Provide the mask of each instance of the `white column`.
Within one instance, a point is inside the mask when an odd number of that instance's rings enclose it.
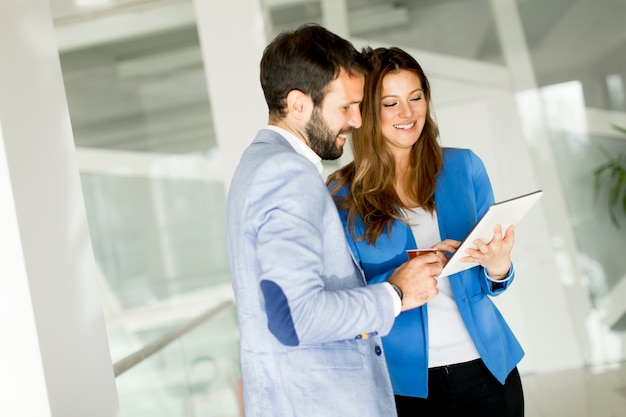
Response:
[[[348,19],[348,9],[346,0],[321,0],[322,18],[323,25],[329,30],[342,37],[347,39],[350,36]]]
[[[526,43],[524,31],[517,7],[517,0],[492,0],[490,1],[498,36],[507,67],[515,90],[520,91],[537,88],[537,84],[530,54]]]
[[[0,346],[0,416],[110,417],[120,415],[101,304],[95,277],[97,273],[90,240],[74,146],[49,4],[47,0],[1,0],[0,7],[0,262],[0,331],[2,335]]]
[[[522,284],[519,293],[524,317],[528,324],[529,343],[525,347],[536,371],[541,372],[578,367],[583,364],[588,351],[586,328],[586,318],[591,310],[586,289],[580,285],[580,274],[575,261],[576,257],[575,238],[570,224],[554,158],[552,154],[549,134],[544,121],[544,109],[542,105],[532,63],[518,9],[516,0],[490,0],[498,35],[516,98],[518,112],[528,151],[528,158],[532,163],[540,188],[544,190],[542,220],[544,227],[534,230],[535,242],[524,249],[529,260],[534,259],[535,266],[540,267],[541,275],[535,274]],[[518,152],[518,159],[527,157]]]
[[[209,0],[194,0],[198,28],[216,137],[220,153],[224,162],[224,177],[227,187],[244,149],[254,138],[258,130],[268,123],[268,113],[259,79],[259,64],[264,49],[268,41],[265,16],[260,0],[221,1]]]

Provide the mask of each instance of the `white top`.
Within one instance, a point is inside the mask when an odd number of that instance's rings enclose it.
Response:
[[[428,302],[428,334],[429,340],[428,363],[429,367],[435,367],[470,361],[480,357],[462,320],[454,298],[448,277],[438,277],[438,295]],[[432,215],[421,207],[404,211],[410,224],[418,248],[426,249],[441,241],[436,211]]]
[[[315,153],[307,144],[288,131],[280,127],[273,125],[267,125],[265,128],[276,132],[286,139],[296,152],[306,158],[312,163],[313,163],[321,176],[323,171],[323,167],[320,156]],[[402,306],[400,298],[392,286],[388,283],[384,283],[384,287],[387,288],[393,299],[394,307],[394,313],[396,317],[400,314]]]

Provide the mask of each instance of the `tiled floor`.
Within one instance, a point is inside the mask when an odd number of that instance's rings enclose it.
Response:
[[[525,395],[526,410],[525,417],[626,417],[626,362],[611,367],[597,368],[587,368],[534,375],[522,375]]]

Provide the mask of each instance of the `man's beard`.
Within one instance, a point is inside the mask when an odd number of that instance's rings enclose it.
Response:
[[[338,146],[336,139],[341,132],[334,134],[322,118],[320,109],[316,107],[313,111],[310,119],[305,128],[310,147],[322,160],[337,160],[343,153],[343,146]]]

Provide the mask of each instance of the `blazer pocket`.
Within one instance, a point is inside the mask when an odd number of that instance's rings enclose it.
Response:
[[[327,369],[360,369],[363,365],[362,355],[356,346],[344,345],[342,346],[334,346],[310,348],[302,347],[291,349],[287,352],[287,362],[296,369],[318,370]]]

